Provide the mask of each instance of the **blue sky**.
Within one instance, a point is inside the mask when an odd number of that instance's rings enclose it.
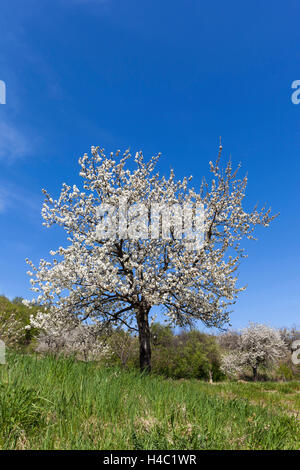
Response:
[[[100,145],[109,151],[119,149],[143,150],[147,157],[162,151],[161,172],[166,174],[172,166],[178,177],[193,174],[195,187],[208,172],[208,162],[216,157],[220,134],[222,138],[224,163],[230,155],[235,163],[242,162],[242,172],[249,172],[248,205],[269,203],[280,216],[269,229],[258,230],[258,242],[247,242],[248,257],[240,267],[240,284],[248,283],[247,291],[241,294],[231,317],[233,327],[240,328],[252,320],[280,326],[300,325],[299,262],[299,197],[300,105],[291,103],[292,82],[300,78],[300,54],[299,1],[250,2],[230,1],[200,2],[196,0],[141,0],[11,0],[1,4],[0,79],[5,81],[7,89],[6,104],[0,107],[0,292],[10,297],[18,296],[31,297],[25,257],[37,262],[65,239],[60,230],[43,228],[40,213],[43,187],[56,196],[62,183],[79,183],[77,159],[93,145]]]

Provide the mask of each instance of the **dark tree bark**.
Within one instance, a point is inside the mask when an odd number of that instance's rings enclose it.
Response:
[[[255,367],[252,367],[253,373],[253,378],[255,382],[256,382],[258,378],[257,371],[257,366],[253,366]]]
[[[151,371],[151,352],[150,333],[150,329],[149,325],[148,316],[150,309],[146,307],[143,303],[139,308],[137,314],[137,318],[139,333],[140,358],[140,368],[141,372],[145,372],[150,373]]]

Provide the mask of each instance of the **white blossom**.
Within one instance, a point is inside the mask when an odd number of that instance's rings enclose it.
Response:
[[[247,366],[252,368],[255,381],[257,378],[257,370],[260,365],[267,366],[275,363],[285,356],[288,350],[286,345],[279,330],[263,324],[250,323],[248,327],[242,329],[237,343],[237,347],[234,351],[224,355],[222,359],[222,370],[232,376],[238,376]]]

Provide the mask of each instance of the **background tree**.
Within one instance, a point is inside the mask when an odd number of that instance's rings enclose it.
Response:
[[[107,343],[112,356],[118,359],[121,366],[124,367],[128,367],[128,362],[134,362],[136,355],[138,351],[137,346],[137,338],[121,328],[116,328],[109,337]]]
[[[240,334],[238,331],[230,330],[223,333],[216,337],[221,348],[228,351],[233,351],[238,349]]]
[[[244,211],[243,204],[248,177],[238,179],[230,161],[223,172],[219,167],[221,148],[215,165],[210,161],[211,185],[204,180],[198,193],[194,188],[188,188],[188,178],[176,182],[173,170],[167,179],[154,171],[159,155],[144,163],[142,152],[136,154],[134,159],[135,169],[129,169],[126,164],[131,155],[126,151],[120,160],[118,152],[107,157],[100,147],[92,147],[90,156],[86,154],[79,160],[83,181],[83,190],[63,184],[60,196],[55,201],[44,189],[45,199],[42,213],[46,227],[56,224],[61,225],[68,234],[68,245],[50,252],[54,258],[52,262],[42,259],[37,268],[29,261],[32,290],[39,294],[38,301],[47,311],[42,310],[32,321],[33,325],[42,328],[46,325],[56,331],[76,325],[81,321],[121,324],[139,333],[140,369],[149,371],[151,367],[151,352],[149,318],[151,307],[160,305],[171,323],[183,327],[192,325],[199,320],[209,327],[221,327],[228,322],[230,306],[234,303],[242,287],[237,287],[237,268],[244,254],[239,242],[244,237],[252,239],[255,225],[268,226],[271,220],[270,209]],[[172,211],[172,204],[204,205],[204,227],[205,237],[203,247],[196,252],[190,249],[186,238],[178,239],[177,232],[187,228],[180,218],[172,214],[172,222],[167,239],[162,237],[142,239],[139,232],[131,233],[131,237],[122,235],[100,238],[97,229],[99,222],[98,209],[101,204],[118,204],[121,198],[126,201],[127,215],[136,204],[144,204],[152,232],[151,205],[162,203]],[[116,225],[122,216],[120,212],[115,214]]]
[[[250,323],[248,327],[242,330],[239,339],[236,350],[234,352],[224,355],[222,361],[222,369],[230,375],[239,375],[245,367],[251,367],[254,381],[256,381],[258,377],[258,366],[268,366],[276,363],[285,356],[288,350],[287,346],[283,340],[279,331],[269,326],[261,324]]]
[[[212,383],[215,380],[219,380],[222,375],[220,369],[221,358],[219,349],[215,337],[195,330],[187,332],[182,332],[181,334],[174,336],[174,354],[173,363],[175,366],[173,376],[178,378],[182,377],[189,378],[205,379]]]
[[[153,371],[164,376],[178,379],[182,378],[189,379],[194,378],[210,381],[224,379],[224,374],[220,371],[221,359],[221,351],[215,336],[204,333],[197,330],[186,331],[182,331],[177,334],[168,326],[165,326],[155,322],[151,327],[151,340],[153,353],[152,356]]]
[[[300,331],[295,327],[291,327],[293,328],[281,328],[280,330],[280,334],[283,340],[287,346],[291,353],[293,351],[292,346],[293,342],[297,340],[300,340]]]
[[[63,331],[60,335],[53,335],[52,331],[48,332],[43,332],[39,335],[35,351],[39,353],[49,353],[57,355],[73,356],[81,360],[85,361],[107,359],[111,353],[110,349],[107,344],[107,336],[108,332],[101,331],[93,325],[81,324],[75,328]]]
[[[26,349],[31,346],[38,334],[38,330],[34,328],[27,329],[30,325],[30,315],[39,309],[35,306],[30,309],[22,304],[22,297],[17,297],[11,301],[4,296],[0,296],[0,339],[4,341],[9,347]]]

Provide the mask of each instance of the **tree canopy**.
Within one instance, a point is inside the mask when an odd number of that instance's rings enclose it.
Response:
[[[131,156],[128,150],[121,157],[119,151],[106,156],[101,147],[91,147],[91,155],[85,154],[79,160],[83,188],[63,184],[59,198],[54,200],[44,189],[45,200],[42,211],[45,226],[61,225],[67,233],[67,245],[50,252],[53,261],[41,260],[37,268],[29,259],[32,290],[38,295],[37,302],[43,306],[38,314],[32,317],[32,325],[57,332],[63,329],[77,327],[79,323],[87,321],[99,332],[109,324],[122,325],[129,329],[138,331],[140,343],[140,365],[142,370],[151,370],[151,353],[149,315],[152,307],[161,306],[170,323],[186,327],[199,320],[209,327],[223,327],[228,321],[231,306],[244,288],[237,285],[237,269],[244,252],[240,244],[243,237],[251,239],[256,225],[268,226],[273,217],[268,209],[246,211],[243,206],[248,177],[239,178],[230,161],[223,171],[220,167],[221,147],[215,163],[210,162],[211,182],[203,181],[198,191],[190,186],[190,178],[176,179],[172,169],[168,178],[157,173],[156,166],[160,155],[145,161],[142,152],[138,152],[133,159],[134,170],[127,163]],[[191,235],[197,237],[196,211],[200,205],[203,209],[203,240],[201,246],[193,247]],[[159,211],[154,218],[152,208],[159,204]]]

